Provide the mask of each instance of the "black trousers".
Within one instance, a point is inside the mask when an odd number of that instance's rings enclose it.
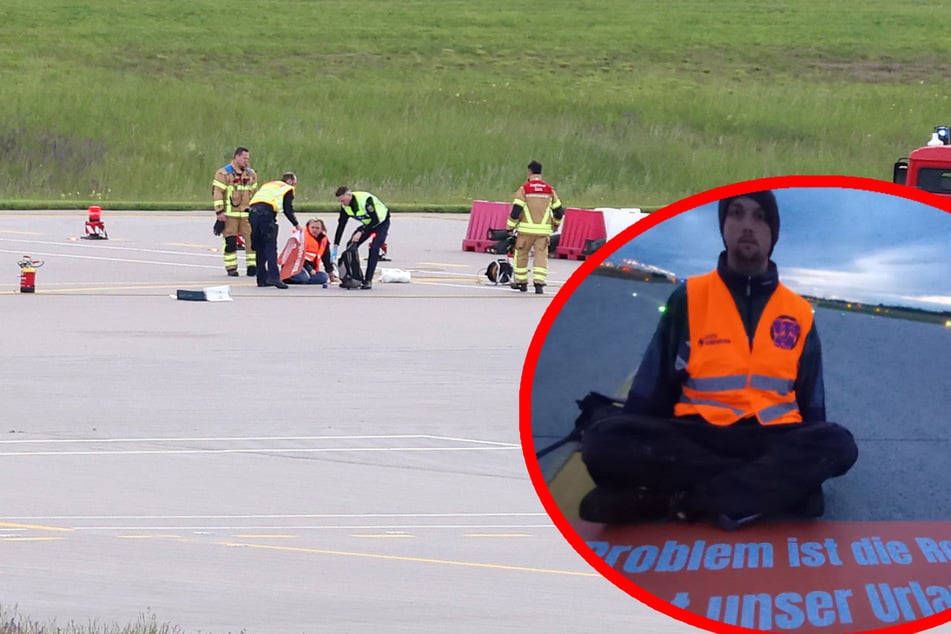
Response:
[[[606,489],[617,490],[644,488],[662,495],[686,494],[687,505],[696,513],[740,518],[757,514],[774,515],[788,510],[828,479],[845,474],[856,461],[858,452],[853,436],[846,428],[831,422],[769,426],[741,422],[733,426],[719,427],[694,419],[661,419],[620,414],[595,423],[582,437],[582,458],[595,484]]]
[[[386,241],[390,224],[390,215],[384,221],[372,231],[368,231],[362,227],[353,232],[362,231],[361,236],[357,244],[357,248],[369,239],[371,235],[375,235],[370,245],[369,250],[367,266],[364,278],[367,282],[372,282],[376,267],[380,257],[380,250]]]
[[[269,205],[260,206],[256,204],[249,209],[249,218],[251,226],[251,248],[258,255],[257,262],[256,275],[258,285],[280,282],[280,270],[277,259],[277,247],[278,229],[277,216]]]

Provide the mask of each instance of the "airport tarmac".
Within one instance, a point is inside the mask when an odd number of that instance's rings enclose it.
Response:
[[[589,631],[698,632],[635,601],[589,567],[553,526],[530,483],[519,445],[517,410],[519,381],[528,343],[553,294],[580,264],[574,260],[552,260],[548,295],[523,294],[490,284],[481,273],[496,256],[462,251],[467,215],[395,214],[388,242],[390,259],[379,267],[410,270],[411,284],[375,284],[373,291],[347,291],[334,287],[257,288],[252,277],[226,278],[210,212],[104,212],[109,241],[82,241],[85,210],[70,212],[0,212],[0,340],[5,357],[0,372],[5,414],[0,442],[0,605],[39,622],[132,623],[144,613],[193,633]],[[233,302],[188,302],[170,298],[178,289],[198,289],[228,284]],[[43,260],[32,295],[18,293],[18,259],[25,254]],[[282,218],[280,244],[289,232]]]

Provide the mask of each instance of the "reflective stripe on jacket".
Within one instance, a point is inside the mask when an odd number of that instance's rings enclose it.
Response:
[[[780,283],[768,301],[759,320],[751,345],[735,303],[726,285],[716,272],[687,279],[687,306],[690,338],[689,359],[686,366],[688,377],[674,411],[675,416],[699,415],[712,424],[725,427],[747,417],[754,417],[763,425],[802,423],[794,387],[806,335],[812,327],[813,315],[810,304]]]
[[[541,178],[533,177],[524,183],[515,194],[512,206],[521,208],[521,215],[517,218],[509,217],[507,221],[507,229],[517,229],[519,233],[542,236],[550,236],[561,221],[553,217],[552,210],[562,205],[553,187]]]
[[[259,203],[270,205],[275,214],[285,211],[283,209],[284,197],[288,191],[294,191],[295,188],[282,180],[266,182],[252,198],[250,202],[252,206]]]
[[[223,212],[229,216],[241,217],[246,215],[247,210],[250,205],[250,201],[257,184],[257,175],[249,166],[239,173],[230,162],[216,171],[212,185],[213,201],[215,213]]]

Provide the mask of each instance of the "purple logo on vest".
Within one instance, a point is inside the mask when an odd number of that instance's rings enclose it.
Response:
[[[781,315],[774,320],[771,326],[770,334],[774,345],[782,349],[790,350],[794,348],[798,342],[801,332],[801,327],[795,318],[785,315]]]

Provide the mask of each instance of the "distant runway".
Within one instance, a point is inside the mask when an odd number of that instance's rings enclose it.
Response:
[[[553,527],[529,481],[519,445],[517,410],[519,379],[529,340],[553,294],[579,264],[565,259],[552,261],[550,294],[540,297],[490,285],[481,273],[495,256],[462,252],[467,216],[396,214],[389,238],[390,266],[412,271],[411,284],[376,284],[370,292],[302,287],[257,288],[252,277],[226,278],[209,213],[105,212],[109,241],[81,241],[85,212],[0,212],[0,340],[6,361],[0,367],[5,416],[0,443],[0,602],[37,621],[130,623],[146,611],[189,632],[217,633],[590,631],[697,632],[636,602],[590,568]],[[228,284],[232,302],[184,302],[169,297],[178,289],[195,289]],[[16,260],[25,254],[41,260],[34,296],[18,293]]]

